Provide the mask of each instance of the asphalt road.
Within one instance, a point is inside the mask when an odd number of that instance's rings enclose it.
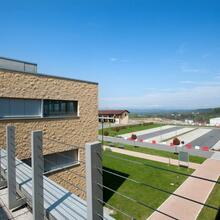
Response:
[[[104,141],[106,141],[114,143],[126,144],[136,146],[148,148],[153,149],[161,150],[171,152],[175,152],[176,150],[178,151],[182,150],[181,146],[176,148],[161,144],[153,144],[145,142],[139,142],[127,140],[123,138],[112,137],[108,136],[104,136]],[[210,158],[214,153],[210,151],[195,150],[194,148],[190,149],[185,149],[184,147],[184,151],[190,152],[189,153],[190,155],[199,156],[207,158]],[[99,134],[99,138],[100,142],[102,140],[102,136],[100,135]]]
[[[190,145],[191,143],[193,147],[198,146],[202,147],[203,146],[208,146],[210,148],[214,146],[220,139],[220,129],[214,129],[212,130],[200,137],[191,142]]]
[[[178,126],[174,127],[172,127],[167,129],[150,133],[141,135],[138,136],[138,140],[142,139],[144,140],[149,139],[153,137],[159,136],[170,132],[176,131],[183,128],[184,127]]]

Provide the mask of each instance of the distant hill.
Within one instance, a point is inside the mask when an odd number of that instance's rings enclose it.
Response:
[[[173,119],[182,120],[189,119],[193,120],[197,122],[209,122],[209,119],[212,118],[216,117],[220,117],[220,107],[216,108],[213,108],[197,109],[186,110],[182,109],[142,109],[129,109],[131,117],[157,117]]]

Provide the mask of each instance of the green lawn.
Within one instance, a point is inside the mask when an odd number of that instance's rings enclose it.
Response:
[[[215,220],[220,219],[220,210],[219,212],[215,210],[211,209],[207,207],[204,207],[199,215],[197,219],[200,220]],[[220,184],[216,184],[206,203],[206,204],[220,208]],[[220,177],[219,180],[217,181],[220,181]]]
[[[119,154],[108,151],[103,152],[103,167],[108,170],[130,178],[134,179],[143,183],[150,184],[156,187],[172,192],[176,190],[187,177],[173,172],[167,172],[163,170],[157,169],[144,165],[144,163],[151,165],[169,169],[175,171],[186,173],[190,173],[194,170],[173,166],[165,165],[161,163],[141,159]],[[116,191],[133,198],[137,201],[142,202],[151,207],[157,208],[168,198],[169,194],[147,187],[143,185],[132,182],[105,172],[103,170],[103,181],[105,186],[112,188]],[[136,219],[140,220],[144,220],[149,217],[153,210],[135,202],[130,201],[104,188],[104,201],[113,206],[127,213],[132,216]],[[118,212],[113,215],[117,220],[124,220],[129,218]],[[131,160],[141,162],[141,164],[134,164],[130,162],[110,157],[108,156],[116,156],[122,158]]]
[[[160,156],[161,156],[174,159],[178,159],[178,155],[171,152],[170,152],[159,150],[148,148],[141,147],[137,147],[129,145],[127,145],[123,144],[123,145],[125,148],[123,149],[139,152],[153,155]],[[199,164],[203,163],[206,159],[206,158],[195,156],[190,156],[190,162],[199,163]],[[104,144],[109,145],[111,144],[112,146],[112,143],[108,142],[104,142]],[[114,144],[115,147],[117,147],[121,144]]]
[[[162,125],[158,124],[140,124],[138,125],[131,125],[120,127],[116,128],[118,127],[107,128],[103,129],[104,133],[106,130],[109,134],[109,136],[116,136],[128,133],[133,132],[149,129],[157,127],[159,127]],[[100,129],[99,132],[100,136],[102,133],[102,129]]]

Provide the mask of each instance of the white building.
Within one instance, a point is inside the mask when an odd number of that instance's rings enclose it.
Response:
[[[210,125],[213,126],[220,126],[220,117],[216,118],[211,118],[210,121]]]
[[[128,124],[129,120],[129,111],[127,110],[100,110],[99,113],[99,121],[101,122],[102,119],[104,119],[104,123],[105,122],[117,124]]]
[[[185,124],[192,125],[194,125],[194,121],[193,120],[185,119]]]

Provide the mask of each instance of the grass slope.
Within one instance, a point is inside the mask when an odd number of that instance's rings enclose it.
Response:
[[[129,145],[127,145],[123,144],[124,148],[124,149],[148,154],[153,155],[165,157],[173,159],[178,159],[178,155],[171,152],[170,152],[159,150],[148,148],[141,147],[137,147]],[[190,162],[199,163],[199,164],[203,163],[206,159],[206,158],[195,156],[190,156]],[[109,145],[113,146],[113,143],[109,142],[104,142],[105,145]],[[115,147],[117,147],[121,144],[114,144]]]
[[[103,167],[111,171],[147,184],[150,184],[156,187],[173,192],[179,187],[186,178],[185,176],[178,174],[174,172],[167,172],[163,170],[153,168],[145,165],[144,163],[162,168],[166,167],[171,170],[190,174],[192,171],[191,169],[181,168],[178,167],[165,165],[161,163],[141,159],[119,154],[108,151],[105,151],[103,155]],[[169,194],[150,188],[140,184],[135,183],[107,173],[103,171],[103,177],[104,185],[117,191],[125,195],[133,198],[138,201],[146,203],[149,207],[158,208],[169,196]],[[104,188],[104,199],[108,204],[113,206],[127,213],[135,218],[139,220],[143,220],[150,216],[153,210],[135,202],[130,201]],[[116,156],[122,158],[131,160],[141,162],[141,164],[134,164],[130,162],[124,161],[110,157],[111,156]],[[128,217],[117,212],[113,216],[118,220],[122,220],[129,219]]]
[[[200,220],[216,220],[220,219],[220,210],[219,212],[215,210],[205,207],[203,207],[203,208],[199,215],[197,219]],[[216,184],[209,197],[206,203],[206,204],[214,206],[220,208],[220,184]],[[219,180],[217,181],[220,181],[220,177]]]
[[[152,124],[148,125],[142,124],[138,124],[140,125],[130,125],[123,127],[118,127],[119,131],[115,131],[117,130],[116,127],[108,128],[103,129],[104,133],[106,130],[109,134],[109,136],[116,136],[128,133],[144,130],[154,128],[162,126],[158,124]],[[102,129],[100,129],[99,132],[100,136],[102,133]]]

